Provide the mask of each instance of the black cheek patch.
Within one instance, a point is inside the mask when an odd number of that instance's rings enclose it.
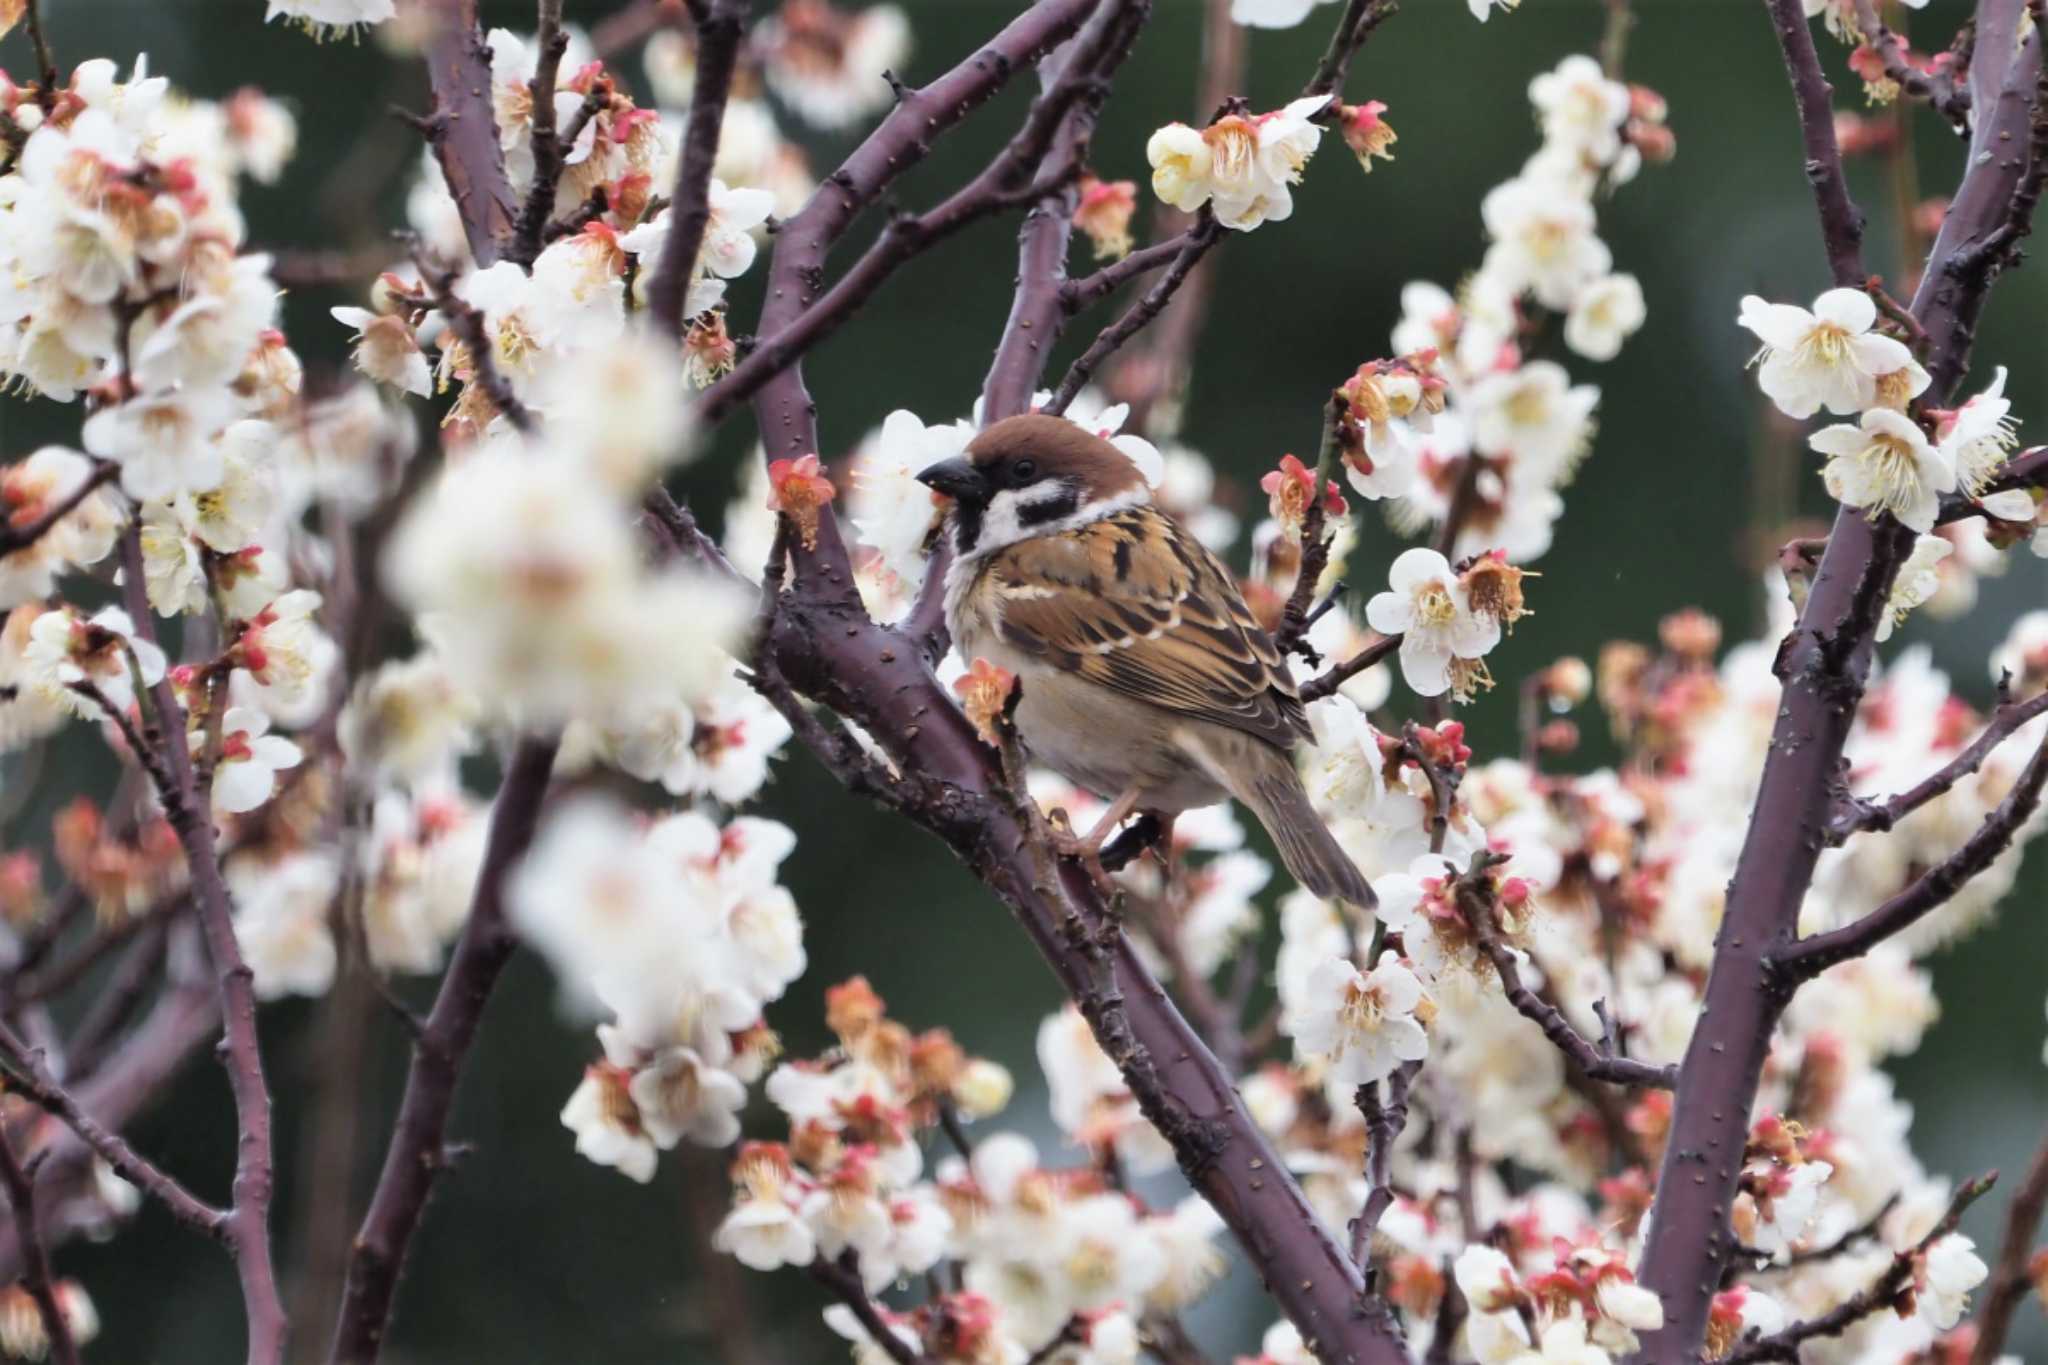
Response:
[[[1079,508],[1079,493],[1070,488],[1051,498],[1025,505],[1018,510],[1018,525],[1023,528],[1033,528],[1062,520],[1073,515]]]

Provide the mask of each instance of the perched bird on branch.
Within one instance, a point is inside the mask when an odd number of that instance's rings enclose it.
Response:
[[[1014,671],[1023,687],[1013,718],[1023,745],[1037,761],[1111,801],[1110,809],[1075,849],[1089,855],[1133,812],[1152,813],[1168,824],[1181,811],[1233,797],[1253,810],[1272,837],[1290,874],[1314,895],[1372,908],[1371,887],[1313,809],[1293,763],[1292,750],[1311,735],[1304,708],[1277,648],[1249,611],[1230,572],[1185,529],[1155,506],[1140,470],[1112,444],[1061,418],[1032,414],[1002,420],[976,436],[962,456],[932,465],[917,477],[955,502],[949,520],[958,553],[945,585],[948,626],[962,653]]]

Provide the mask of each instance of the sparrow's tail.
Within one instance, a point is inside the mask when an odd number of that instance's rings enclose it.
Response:
[[[1369,884],[1314,809],[1289,756],[1265,743],[1253,742],[1218,774],[1239,801],[1253,810],[1276,845],[1287,871],[1300,885],[1319,898],[1341,900],[1366,911],[1376,908],[1376,898]]]

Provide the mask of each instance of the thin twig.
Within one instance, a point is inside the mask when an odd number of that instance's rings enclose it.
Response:
[[[1845,960],[1861,955],[1877,944],[1907,928],[1942,905],[2003,854],[2040,803],[2044,785],[2048,783],[2048,735],[2044,737],[2009,793],[1952,856],[1922,873],[1912,884],[1862,917],[1836,929],[1800,940],[1777,957],[1775,967],[1791,981],[1804,981]]]
[[[1199,261],[1220,240],[1223,230],[1206,208],[1182,239],[1182,245],[1166,270],[1128,310],[1102,331],[1070,366],[1043,410],[1062,414],[1096,370],[1107,359],[1154,320],[1174,298]]]
[[[25,523],[8,522],[0,525],[0,555],[11,554],[32,546],[103,485],[115,479],[120,467],[112,461],[95,460],[85,479],[62,499],[35,518]]]
[[[1591,1079],[1632,1087],[1671,1089],[1677,1081],[1677,1066],[1656,1066],[1630,1059],[1620,1054],[1609,1027],[1598,1044],[1577,1030],[1556,1006],[1544,1001],[1521,980],[1517,951],[1503,939],[1494,920],[1493,897],[1482,889],[1480,874],[1498,855],[1475,854],[1473,874],[1458,879],[1457,899],[1463,920],[1498,975],[1505,995],[1519,1012],[1536,1024],[1574,1067]]]
[[[38,1221],[32,1173],[25,1169],[4,1132],[0,1132],[0,1183],[4,1183],[16,1233],[22,1267],[21,1283],[35,1303],[47,1339],[49,1357],[60,1365],[79,1365],[78,1349],[65,1314],[56,1299],[50,1262]]]
[[[492,990],[516,943],[505,917],[505,885],[512,867],[532,844],[560,740],[551,736],[522,738],[510,758],[496,800],[469,911],[422,1034],[414,1048],[404,1096],[376,1188],[354,1242],[330,1359],[337,1365],[371,1365],[383,1346],[399,1274],[436,1179],[449,1163],[446,1133],[457,1083]]]
[[[1858,832],[1885,832],[1916,810],[1950,791],[1961,779],[1977,772],[1988,758],[2013,733],[2048,712],[2048,690],[2023,702],[2008,702],[1997,707],[1983,732],[1951,761],[1912,788],[1881,802],[1853,799],[1829,823],[1826,836],[1829,846],[1838,846]]]
[[[1722,1359],[1730,1365],[1751,1365],[1766,1361],[1798,1362],[1803,1343],[1840,1335],[1855,1323],[1897,1305],[1901,1294],[1910,1287],[1917,1262],[1931,1245],[1954,1232],[1966,1210],[1998,1180],[1996,1171],[1966,1183],[1952,1199],[1942,1219],[1914,1246],[1896,1253],[1892,1261],[1870,1286],[1823,1315],[1791,1325],[1772,1335],[1739,1344]]]
[[[233,906],[224,881],[206,794],[197,789],[194,765],[186,739],[186,720],[167,673],[145,694],[150,704],[144,718],[159,734],[145,733],[145,742],[160,739],[159,757],[167,779],[157,793],[183,852],[197,914],[215,973],[225,1036],[221,1056],[228,1073],[237,1116],[238,1135],[231,1211],[224,1226],[237,1269],[246,1308],[250,1365],[274,1365],[283,1358],[287,1322],[276,1279],[268,1224],[275,1177],[270,1089],[265,1074],[257,1025],[253,973],[243,958],[233,921]],[[154,642],[154,622],[147,596],[139,520],[130,520],[119,539],[123,595],[139,638]]]
[[[696,38],[696,74],[670,212],[668,233],[648,291],[648,307],[657,323],[673,337],[683,334],[685,300],[710,217],[709,186],[744,31],[747,0],[710,0],[698,20]]]
[[[533,179],[516,225],[512,244],[507,251],[508,258],[529,266],[540,253],[544,230],[552,213],[567,147],[556,126],[555,97],[560,64],[570,41],[562,22],[563,0],[537,0],[536,46],[538,50],[534,75],[529,83],[531,118],[530,136],[534,166]]]
[[[97,1121],[51,1073],[42,1051],[29,1046],[4,1024],[0,1022],[0,1053],[4,1053],[9,1082],[25,1096],[72,1129],[111,1169],[163,1205],[180,1222],[211,1237],[222,1238],[230,1214],[199,1199],[175,1178],[135,1151],[125,1139]]]
[[[898,1365],[931,1365],[927,1357],[902,1339],[892,1328],[865,1289],[854,1254],[850,1249],[837,1261],[828,1260],[822,1256],[815,1258],[808,1267],[813,1278],[831,1292],[852,1312],[874,1345]]]
[[[1316,701],[1334,694],[1348,681],[1396,651],[1402,643],[1403,636],[1397,634],[1377,638],[1349,658],[1333,666],[1301,687],[1300,696],[1304,703]]]
[[[2034,1286],[2030,1273],[2034,1246],[2048,1203],[2048,1139],[2044,1139],[2034,1154],[2024,1181],[2009,1205],[2001,1247],[1988,1280],[1977,1321],[1977,1337],[1969,1365],[1993,1365],[2001,1358],[2014,1314]]]

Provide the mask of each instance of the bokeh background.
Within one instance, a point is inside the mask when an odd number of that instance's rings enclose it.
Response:
[[[1538,613],[1491,661],[1504,684],[1566,651],[1589,656],[1614,636],[1650,638],[1662,613],[1696,603],[1744,639],[1760,622],[1759,519],[1825,510],[1816,464],[1761,414],[1733,315],[1743,292],[1803,301],[1827,284],[1787,89],[1766,16],[1757,0],[1639,0],[1626,74],[1667,95],[1680,152],[1601,206],[1601,234],[1647,290],[1650,321],[1615,363],[1570,367],[1602,388],[1599,435],[1532,598]],[[670,1154],[648,1188],[577,1158],[556,1113],[593,1049],[589,1032],[558,1018],[546,970],[523,956],[508,971],[463,1084],[454,1132],[473,1148],[436,1196],[401,1292],[391,1362],[738,1362],[712,1343],[731,1321],[749,1321],[751,1361],[840,1360],[802,1276],[759,1276],[708,1256],[702,1238],[726,1198],[715,1158]],[[1388,101],[1399,160],[1365,178],[1333,139],[1300,189],[1295,220],[1224,244],[1215,307],[1199,349],[1184,434],[1226,477],[1222,497],[1256,508],[1256,478],[1284,452],[1313,450],[1321,395],[1361,360],[1383,353],[1404,280],[1456,281],[1482,250],[1477,201],[1534,148],[1526,79],[1600,38],[1601,0],[1536,0],[1481,27],[1458,0],[1409,0],[1353,67],[1349,95]],[[804,757],[787,759],[764,804],[801,836],[785,876],[806,916],[811,970],[770,1017],[799,1055],[822,1046],[821,989],[861,971],[913,1027],[949,1024],[968,1047],[1011,1065],[1021,1084],[1007,1122],[1054,1146],[1032,1055],[1033,1030],[1060,997],[1023,936],[936,843],[843,794]],[[320,44],[262,19],[260,0],[43,0],[61,62],[137,56],[193,94],[218,97],[251,82],[294,101],[300,153],[281,185],[244,195],[253,243],[300,248],[360,242],[397,223],[417,147],[386,106],[426,107],[422,73],[369,41]],[[1997,924],[1934,961],[1944,1015],[1920,1051],[1894,1067],[1928,1165],[1957,1174],[2021,1165],[2048,1121],[2042,1006],[2048,962],[2048,855],[2037,850]],[[399,1096],[406,1040],[394,1019],[348,994],[269,1006],[262,1020],[281,1126],[280,1245],[286,1271],[304,1277],[339,1248],[306,1245],[308,1224],[352,1226]],[[966,414],[996,341],[1013,275],[1013,219],[988,223],[925,257],[809,361],[829,458],[902,406],[934,421]],[[106,1322],[92,1360],[207,1365],[240,1357],[239,1301],[226,1260],[148,1207],[109,1244],[64,1246],[58,1268],[87,1282]],[[1202,62],[1199,0],[1156,0],[1157,16],[1120,83],[1095,143],[1098,172],[1145,181],[1144,137],[1162,121],[1189,117]],[[232,1108],[220,1072],[202,1056],[132,1131],[137,1143],[208,1193],[226,1189]],[[2047,271],[2029,265],[1999,285],[1976,348],[1980,379],[2004,363],[2024,435],[2048,429]],[[1985,658],[2013,616],[2048,599],[2048,565],[2019,554],[1969,618],[1907,627],[1980,702],[1990,695]],[[917,39],[913,83],[952,65],[1017,7],[989,0],[905,0]],[[1023,80],[899,187],[905,203],[926,203],[982,163],[1022,111]],[[1292,32],[1252,34],[1248,94],[1263,109],[1292,95],[1320,52],[1334,8]],[[103,784],[102,757],[83,742],[45,770],[4,836],[11,846],[41,837],[50,808]],[[1242,1266],[1193,1320],[1220,1359],[1252,1346],[1270,1313]],[[285,301],[289,336],[314,369],[344,364],[346,333],[325,315],[348,291],[302,288]],[[1872,220],[1867,257],[1905,292],[1893,191],[1878,163],[1855,163],[1850,179]],[[743,414],[680,485],[715,524],[754,437]],[[76,438],[76,408],[0,401],[0,455]],[[1914,158],[1924,193],[1945,193],[1960,169],[1959,143],[1923,115]],[[1512,741],[1512,685],[1469,715],[1481,757]],[[1353,573],[1374,582],[1399,545],[1370,525]],[[1913,17],[1915,33],[1947,35],[1966,7],[1941,0]],[[485,0],[486,21],[530,31],[530,3]],[[2026,1309],[2014,1350],[2048,1360],[2048,1330]],[[854,144],[852,136],[806,138],[815,168],[828,169]],[[760,270],[734,288],[736,332],[754,315]],[[303,1326],[294,1356],[324,1359],[327,1325]],[[593,24],[623,0],[570,0],[571,19]],[[1973,1213],[1967,1229],[1995,1244],[1996,1196]],[[1823,38],[1846,107],[1858,87]],[[27,70],[26,44],[0,45],[0,65]],[[623,73],[647,96],[636,60]]]

